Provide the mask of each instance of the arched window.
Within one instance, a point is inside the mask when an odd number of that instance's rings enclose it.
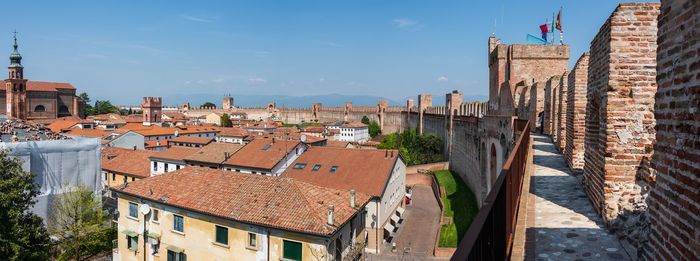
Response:
[[[34,110],[34,112],[44,112],[46,111],[44,106],[42,105],[37,105]]]
[[[20,92],[24,91],[23,84],[20,84],[19,86],[19,90]]]
[[[15,72],[13,71],[10,73],[12,74],[11,78],[14,78],[15,76]]]

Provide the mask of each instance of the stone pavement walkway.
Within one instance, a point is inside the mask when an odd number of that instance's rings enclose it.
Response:
[[[581,183],[572,173],[566,164],[562,155],[557,150],[548,136],[534,135],[534,160],[535,169],[531,181],[530,208],[529,212],[535,215],[528,214],[528,225],[526,235],[526,248],[525,259],[530,260],[631,260],[630,256],[626,253],[618,239],[608,231],[583,190]]]
[[[439,229],[441,210],[430,186],[430,180],[427,176],[420,174],[411,174],[407,180],[407,184],[413,185],[412,198],[412,204],[405,207],[405,218],[399,226],[393,241],[396,242],[397,252],[391,252],[391,245],[387,243],[381,255],[367,254],[367,260],[446,260],[433,257],[434,245]]]

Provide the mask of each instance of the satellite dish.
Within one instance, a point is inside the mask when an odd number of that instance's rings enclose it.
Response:
[[[307,140],[307,139],[306,135],[301,135],[300,138],[301,142],[306,142]]]
[[[140,207],[140,211],[143,215],[147,215],[150,211],[150,206],[147,204],[142,204]]]

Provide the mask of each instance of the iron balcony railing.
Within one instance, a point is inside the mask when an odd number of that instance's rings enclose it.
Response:
[[[459,244],[451,260],[506,260],[510,258],[518,212],[522,186],[527,167],[530,148],[530,134],[531,124],[528,120],[523,126],[521,121],[516,121],[514,129],[521,129],[522,131],[492,189],[487,196],[480,210]]]

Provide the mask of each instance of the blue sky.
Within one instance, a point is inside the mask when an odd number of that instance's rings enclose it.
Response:
[[[222,94],[304,95],[337,94],[382,96],[399,101],[423,92],[441,96],[455,88],[469,95],[488,95],[486,38],[493,32],[506,43],[523,43],[527,33],[538,35],[538,26],[562,5],[565,42],[571,45],[571,64],[588,48],[591,39],[619,1],[519,1],[515,0],[485,1],[358,1],[351,1],[99,1],[18,1],[4,6],[12,12],[4,12],[4,22],[0,24],[0,44],[0,56],[7,57],[11,51],[11,31],[17,29],[27,79],[69,82],[97,99],[109,99],[118,104],[137,104],[142,96],[159,96],[165,94]]]

